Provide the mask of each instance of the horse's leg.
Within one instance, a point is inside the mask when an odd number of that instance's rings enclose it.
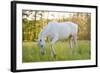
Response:
[[[72,34],[69,41],[70,45],[71,51],[70,50],[71,56],[74,52],[74,36]]]
[[[75,49],[74,50],[75,55],[77,53],[76,48],[77,50],[77,35],[76,33],[73,37],[73,41]]]
[[[54,57],[56,57],[56,54],[55,49],[53,45],[55,44],[58,39],[57,37],[56,37],[52,39],[51,46],[51,55]]]
[[[70,48],[73,48],[73,37],[71,36],[69,40]]]
[[[56,53],[54,48],[52,44],[51,46],[51,56],[56,57]]]
[[[74,35],[73,42],[74,40],[74,46],[77,47],[77,35]]]
[[[77,35],[75,34],[73,34],[71,38],[72,46],[72,54],[76,54],[77,41]]]

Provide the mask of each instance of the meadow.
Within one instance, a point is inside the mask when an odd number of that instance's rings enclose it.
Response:
[[[46,51],[46,54],[42,55],[40,54],[40,50],[38,49],[40,49],[37,44],[37,42],[23,42],[22,48],[23,46],[22,51],[22,59],[23,63],[35,62],[39,62],[54,61],[64,61],[79,60],[86,60],[91,59],[91,46],[90,48],[91,44],[90,46],[90,40],[78,40],[78,44],[77,47],[73,48],[75,53],[73,53],[71,54],[72,49],[68,47],[70,46],[69,45],[68,41],[58,41],[55,45],[55,47],[54,45],[57,54],[56,58],[52,57],[51,54],[50,50],[49,43],[46,43],[45,47]]]

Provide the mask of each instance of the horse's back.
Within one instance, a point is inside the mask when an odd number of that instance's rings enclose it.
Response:
[[[49,28],[49,32],[51,36],[58,35],[58,37],[62,39],[65,38],[69,37],[70,35],[77,34],[78,29],[78,25],[74,23],[70,22],[65,22],[59,23],[55,22],[51,22],[49,23],[47,28]]]
[[[55,22],[51,22],[48,24],[48,28],[50,28],[50,30],[55,31],[59,31],[60,33],[61,30],[67,32],[65,31],[70,31],[77,32],[78,30],[78,25],[74,23],[70,22],[60,22],[62,23]]]

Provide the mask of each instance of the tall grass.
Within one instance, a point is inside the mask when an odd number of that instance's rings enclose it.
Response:
[[[74,50],[73,53],[71,53],[72,51],[71,47],[70,49],[69,46],[68,40],[66,43],[65,41],[63,42],[60,41],[55,44],[55,47],[54,45],[57,54],[56,58],[52,57],[51,54],[50,48],[48,43],[47,42],[45,46],[46,52],[46,54],[45,55],[41,55],[40,52],[40,50],[38,46],[37,47],[37,42],[23,42],[23,43],[22,47],[23,45],[22,52],[22,61],[25,62],[35,62],[50,61],[61,61],[76,60],[86,60],[91,58],[91,52],[90,41],[88,40],[79,40],[78,42],[78,46],[72,49]]]

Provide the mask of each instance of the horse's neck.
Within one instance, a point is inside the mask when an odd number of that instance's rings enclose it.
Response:
[[[46,28],[44,28],[40,35],[40,38],[44,39],[47,35],[48,31]]]

